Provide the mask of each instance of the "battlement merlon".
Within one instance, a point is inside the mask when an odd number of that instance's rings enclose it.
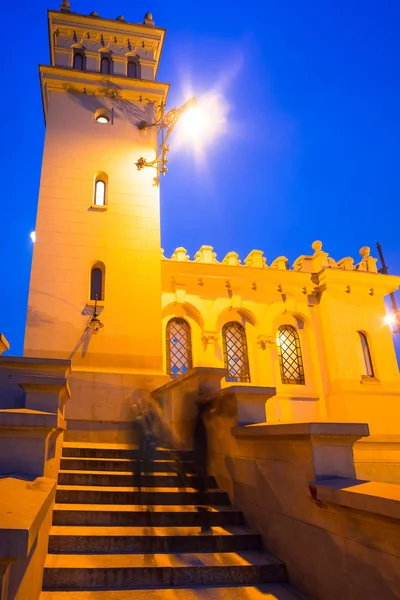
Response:
[[[130,23],[120,16],[116,20],[99,17],[95,12],[90,15],[84,15],[68,12],[48,10],[48,19],[51,66],[71,67],[73,49],[81,48],[85,51],[86,59],[86,70],[99,73],[98,65],[99,55],[102,51],[107,51],[111,54],[114,64],[114,75],[123,75],[125,70],[124,64],[128,55],[137,58],[141,73],[141,78],[155,80],[157,73],[166,33],[165,29],[153,26],[155,22],[145,16],[144,23]]]
[[[379,274],[376,265],[377,259],[370,256],[370,250],[367,246],[360,249],[361,261],[355,265],[353,258],[349,257],[336,261],[322,250],[322,243],[318,241],[313,243],[314,255],[303,255],[295,260],[291,270],[287,258],[283,256],[278,257],[269,266],[261,250],[252,250],[242,263],[237,253],[229,252],[220,262],[212,246],[202,246],[191,261],[185,248],[180,247],[175,250],[170,258],[166,258],[162,249],[162,262],[163,290],[166,291],[177,285],[186,285],[197,290],[212,281],[212,287],[258,291],[274,289],[277,294],[298,293],[306,295],[315,295],[328,289],[340,289],[347,294],[365,291],[369,295],[384,296],[400,289],[400,276]]]

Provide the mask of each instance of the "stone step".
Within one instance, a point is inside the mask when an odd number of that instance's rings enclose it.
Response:
[[[112,458],[133,459],[139,457],[139,452],[136,446],[124,444],[107,444],[68,442],[64,442],[62,454],[63,457],[103,458],[108,459]],[[192,451],[186,450],[178,450],[161,448],[157,448],[154,454],[153,459],[159,459],[170,460],[174,457],[178,457],[181,461],[194,461],[194,455]]]
[[[121,527],[53,526],[50,532],[48,552],[52,554],[119,554],[126,553],[130,554],[139,553],[146,554],[211,552],[215,553],[249,551],[258,551],[262,549],[261,537],[244,527],[215,527],[209,534],[200,534],[200,527]]]
[[[276,583],[274,584],[263,584],[255,586],[239,586],[191,588],[171,588],[151,590],[151,600],[306,600],[305,597],[298,592],[290,585],[285,583]],[[149,600],[149,590],[119,590],[117,591],[95,591],[73,592],[42,592],[39,600]]]
[[[139,484],[133,474],[129,472],[75,471],[65,471],[59,470],[58,483],[62,485],[89,486],[100,486],[125,487]],[[140,482],[141,486],[150,488],[161,487],[166,488],[186,485],[195,488],[201,484],[201,478],[195,475],[186,475],[183,481],[177,474],[173,473],[153,474],[152,473],[140,475]],[[207,488],[214,489],[217,487],[214,477],[206,476],[205,483]]]
[[[126,526],[147,527],[151,526],[158,527],[197,527],[201,526],[201,516],[194,506],[151,506],[148,510],[143,506],[91,504],[55,504],[53,512],[53,525],[64,526]],[[211,506],[209,514],[210,526],[230,526],[243,524],[243,516],[241,512],[228,505],[226,506]]]
[[[94,471],[106,471],[129,472],[133,472],[138,461],[125,458],[97,458],[74,457],[70,458],[61,458],[60,469],[64,471],[81,471],[85,470]],[[150,468],[149,472],[154,473],[169,473],[176,472],[176,463],[171,460],[153,460],[149,462]],[[192,461],[181,461],[181,467],[184,473],[195,473],[196,464]]]
[[[209,490],[205,492],[198,492],[191,488],[142,488],[140,493],[136,487],[130,486],[125,487],[99,486],[88,486],[58,485],[56,493],[56,502],[63,504],[101,504],[134,505],[142,504],[149,505],[200,505],[230,505],[229,496],[225,492],[218,490]]]
[[[109,555],[49,554],[46,558],[43,581],[43,590],[101,590],[164,587],[218,585],[231,585],[235,584],[254,585],[261,583],[286,581],[285,565],[272,556],[256,552],[233,553],[159,554],[113,554]]]

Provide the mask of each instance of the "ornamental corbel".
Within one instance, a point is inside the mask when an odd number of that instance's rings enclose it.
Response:
[[[204,345],[212,344],[216,345],[219,341],[220,336],[220,332],[217,330],[204,330],[202,333],[202,341],[206,344]]]
[[[274,338],[272,336],[264,335],[266,334],[262,334],[257,337],[257,345],[258,345],[260,349],[265,350],[269,347],[272,347],[276,343]]]

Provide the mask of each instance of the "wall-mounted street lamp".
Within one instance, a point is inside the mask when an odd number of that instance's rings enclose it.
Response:
[[[159,104],[159,118],[154,123],[150,123],[143,121],[137,124],[138,130],[144,130],[151,127],[157,127],[159,133],[161,138],[156,158],[152,161],[148,161],[141,156],[135,164],[140,171],[145,167],[152,167],[157,170],[157,174],[154,180],[157,186],[159,182],[160,175],[165,176],[167,170],[168,154],[170,150],[169,138],[175,126],[180,118],[186,110],[197,102],[196,97],[191,98],[179,108],[174,108],[166,112],[164,103]]]

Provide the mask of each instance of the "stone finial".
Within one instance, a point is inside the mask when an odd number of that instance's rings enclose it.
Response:
[[[337,264],[333,261],[335,265],[332,265],[332,259],[328,258],[329,254],[322,251],[323,243],[319,240],[315,240],[312,245],[312,249],[314,250],[313,259],[313,264],[312,268],[313,272],[318,272],[327,267],[334,266]]]
[[[117,17],[116,20],[121,22],[125,22],[126,21],[124,17],[124,16],[121,15]]]
[[[263,251],[259,250],[252,250],[245,259],[245,266],[247,267],[262,268],[268,268],[266,259],[263,255]]]
[[[65,12],[69,12],[71,11],[70,4],[70,0],[62,0],[61,6],[60,7],[60,11]]]
[[[92,11],[89,16],[94,17],[99,17],[99,15],[96,11]]]
[[[282,270],[287,270],[287,266],[288,260],[285,256],[280,256],[275,259],[270,266],[271,269]]]
[[[144,17],[144,24],[148,26],[154,26],[154,22],[153,17],[151,12],[147,12]]]
[[[232,251],[232,252],[227,253],[222,262],[222,264],[226,264],[232,266],[239,266],[241,262],[238,254],[237,253]]]
[[[218,261],[216,259],[217,253],[213,252],[213,248],[214,247],[210,246],[203,245],[196,253],[194,257],[195,262],[205,263],[210,264],[218,264]]]
[[[180,262],[185,262],[190,260],[190,258],[188,254],[186,249],[182,247],[177,247],[171,257],[171,260],[174,260]]]
[[[322,243],[320,240],[317,240],[312,243],[312,249],[313,249],[315,253],[317,253],[321,252],[323,244]]]
[[[377,273],[378,271],[376,264],[377,263],[377,259],[370,256],[370,249],[368,246],[364,246],[359,250],[362,260],[356,265],[356,269],[360,271],[365,271],[370,272]]]

